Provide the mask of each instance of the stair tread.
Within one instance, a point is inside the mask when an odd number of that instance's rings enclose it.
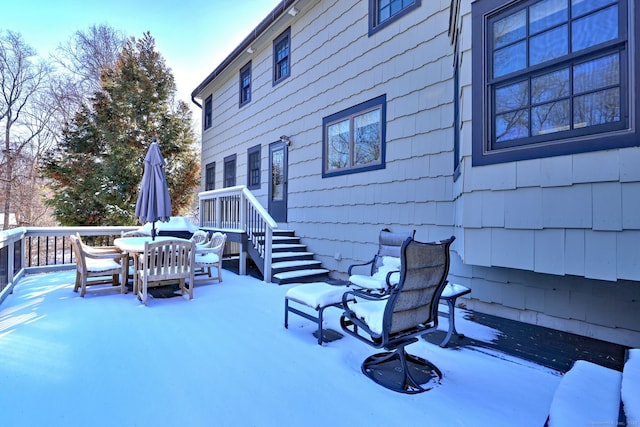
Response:
[[[313,255],[313,253],[311,252],[274,252],[272,255],[272,259],[276,258],[295,257],[300,257],[304,256]]]
[[[307,269],[305,270],[301,270],[291,271],[279,273],[274,275],[274,278],[279,279],[288,279],[298,277],[303,277],[315,275],[325,274],[330,271],[326,269]]]
[[[320,265],[322,261],[316,260],[293,260],[291,261],[284,261],[272,263],[272,269],[277,268],[282,268],[298,266],[305,265],[310,265],[315,264]]]
[[[301,240],[297,237],[293,236],[278,236],[274,235],[273,237],[272,235],[272,241],[276,241],[289,240],[294,240],[298,241]]]
[[[305,247],[307,246],[302,244],[288,243],[274,243],[272,246],[273,249],[296,248]]]

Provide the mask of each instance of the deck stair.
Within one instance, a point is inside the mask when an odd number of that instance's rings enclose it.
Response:
[[[272,255],[272,282],[280,284],[314,281],[322,280],[328,278],[329,270],[322,268],[321,262],[314,259],[314,254],[308,251],[306,245],[300,243],[300,238],[295,236],[295,232],[291,230],[274,230],[273,234]]]

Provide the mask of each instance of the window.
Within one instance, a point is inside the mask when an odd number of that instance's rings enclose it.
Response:
[[[247,188],[252,189],[259,189],[261,182],[261,148],[260,144],[248,149],[247,174]]]
[[[501,0],[480,0],[472,5],[473,39],[485,41],[472,45],[474,69],[473,77],[473,164],[477,165],[629,146],[636,138],[630,116],[637,113],[638,108],[631,105],[629,77],[637,67],[629,49],[627,18],[629,0],[535,0],[512,2]],[[505,3],[514,4],[506,9],[497,9]]]
[[[369,35],[371,35],[377,31],[414,9],[420,6],[422,0],[369,0]]]
[[[273,44],[273,83],[274,85],[289,77],[290,73],[290,27],[279,36],[275,40]]]
[[[212,125],[212,97],[210,94],[210,96],[206,98],[204,106],[204,116],[203,125],[205,130],[210,128]]]
[[[224,159],[224,188],[236,186],[236,154],[229,156]]]
[[[383,169],[385,165],[386,106],[386,94],[334,114],[323,119],[323,177],[332,176],[377,169]]]
[[[239,91],[239,106],[241,107],[251,101],[251,60],[240,70]]]
[[[215,162],[214,162],[207,164],[205,170],[206,170],[205,175],[205,191],[214,190],[215,188]]]

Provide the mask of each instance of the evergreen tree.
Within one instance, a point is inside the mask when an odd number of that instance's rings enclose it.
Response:
[[[52,180],[51,188],[54,195],[47,201],[53,207],[56,218],[62,225],[134,225],[138,223],[134,210],[146,154],[152,138],[157,138],[166,163],[165,169],[172,203],[173,216],[189,210],[200,177],[199,162],[194,146],[195,139],[190,111],[185,102],[175,101],[176,87],[173,76],[162,57],[155,49],[155,41],[148,32],[140,39],[131,38],[127,41],[114,68],[103,70],[100,90],[91,98],[91,106],[82,106],[64,130],[61,144],[47,154],[42,165],[43,173]]]

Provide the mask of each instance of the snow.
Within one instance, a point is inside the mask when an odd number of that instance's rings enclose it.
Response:
[[[637,422],[640,418],[640,349],[631,349],[628,353],[628,359],[624,366],[624,370],[623,374],[621,392],[625,413],[628,421],[633,420]]]
[[[620,398],[620,389],[622,376],[620,372],[579,359],[564,376],[563,380],[559,385],[551,406],[549,416],[549,426],[583,426],[604,423],[613,425],[617,423]]]
[[[272,285],[224,270],[222,283],[199,284],[191,301],[181,297],[151,299],[145,307],[130,293],[122,296],[115,287],[99,292],[90,288],[85,299],[73,292],[74,271],[24,277],[0,307],[0,423],[4,426],[319,426],[431,425],[436,426],[543,426],[554,392],[561,378],[555,371],[513,357],[507,358],[469,348],[440,348],[423,340],[407,347],[408,351],[431,361],[444,373],[441,383],[428,392],[415,395],[398,394],[376,384],[361,373],[361,361],[378,351],[349,336],[320,346],[312,335],[318,326],[300,316],[290,315],[288,329],[284,328],[284,295],[293,285]],[[475,339],[490,339],[500,333],[457,317],[457,330]],[[325,327],[340,331],[338,309],[325,311]]]

